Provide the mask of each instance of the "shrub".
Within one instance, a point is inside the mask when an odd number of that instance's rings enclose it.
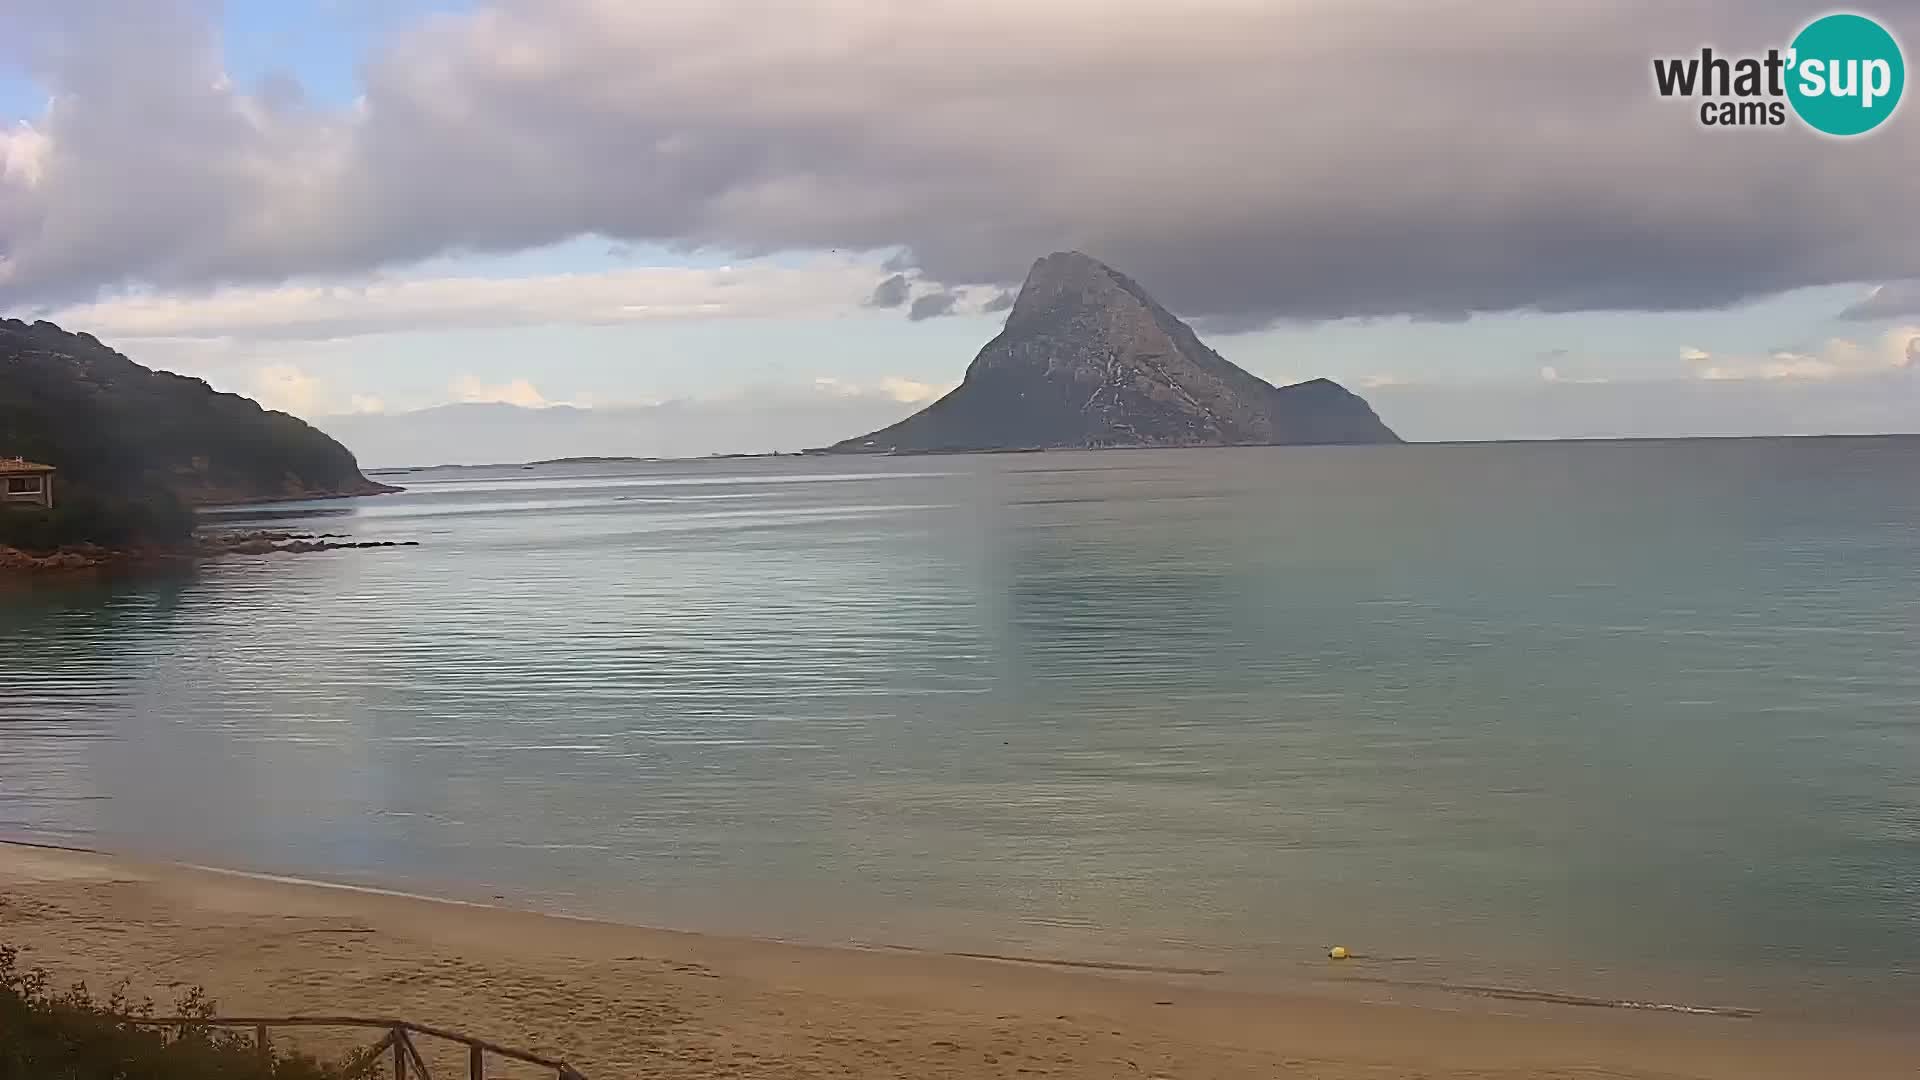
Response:
[[[19,972],[15,949],[0,945],[0,1080],[340,1080],[343,1070],[302,1055],[263,1057],[250,1037],[196,1023],[168,1029],[126,1023],[123,1016],[151,1016],[151,1003],[132,1004],[120,990],[104,1001],[94,1001],[83,984],[63,992],[52,991],[45,971]],[[213,1016],[213,1003],[196,989],[179,1000],[177,1016],[202,1019]]]
[[[60,495],[54,510],[0,508],[0,544],[38,553],[69,545],[89,542],[112,548],[148,544],[173,545],[189,539],[195,522],[193,511],[168,492],[151,493],[141,497],[112,497],[72,491]]]

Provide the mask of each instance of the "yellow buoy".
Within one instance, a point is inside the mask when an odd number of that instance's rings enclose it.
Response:
[[[1343,946],[1335,945],[1329,951],[1329,958],[1336,960],[1343,960],[1349,957],[1349,951]]]

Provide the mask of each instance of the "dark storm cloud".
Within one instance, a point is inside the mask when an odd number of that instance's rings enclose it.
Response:
[[[1804,5],[1711,0],[1570,5],[1324,2],[1284,5],[1208,0],[1186,7],[1065,0],[1039,8],[1003,0],[800,7],[739,0],[696,6],[500,0],[477,14],[432,19],[367,58],[363,99],[350,109],[322,109],[277,83],[269,94],[227,83],[204,4],[82,5],[26,0],[1,51],[55,95],[49,113],[0,137],[0,306],[61,301],[128,284],[182,288],[399,265],[446,252],[507,252],[592,232],[622,241],[755,254],[798,249],[905,250],[897,265],[945,287],[1012,284],[1046,250],[1080,247],[1125,270],[1180,314],[1221,324],[1393,314],[1452,320],[1480,311],[1665,310],[1719,306],[1803,285],[1920,278],[1920,193],[1908,166],[1920,156],[1920,121],[1911,102],[1878,134],[1843,142],[1798,129],[1703,130],[1694,105],[1652,93],[1651,58],[1782,46],[1808,15]],[[1911,5],[1880,12],[1906,41],[1920,41],[1920,21]]]
[[[904,274],[894,274],[878,284],[867,302],[867,306],[877,308],[898,308],[907,302],[910,292],[910,285]]]
[[[942,291],[923,295],[914,299],[907,315],[912,322],[951,314],[959,297],[951,292]]]

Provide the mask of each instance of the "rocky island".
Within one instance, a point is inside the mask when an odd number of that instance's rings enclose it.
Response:
[[[824,448],[829,453],[919,453],[1061,448],[1158,447],[1294,444],[1364,444],[1401,442],[1362,399],[1326,378],[1277,388],[1223,358],[1129,277],[1080,252],[1059,252],[1040,258],[1032,267],[1002,330],[972,361],[960,386],[918,413],[884,429]]]

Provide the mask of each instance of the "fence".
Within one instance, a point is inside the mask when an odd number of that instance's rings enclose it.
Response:
[[[253,1028],[255,1044],[263,1058],[271,1057],[271,1029],[290,1027],[358,1027],[384,1030],[386,1034],[365,1052],[349,1075],[363,1077],[369,1075],[390,1055],[393,1080],[409,1080],[409,1074],[421,1080],[432,1080],[431,1074],[411,1037],[416,1034],[462,1044],[468,1049],[468,1077],[472,1080],[485,1079],[485,1059],[488,1054],[553,1070],[556,1080],[586,1080],[582,1075],[563,1061],[510,1048],[465,1035],[401,1020],[340,1017],[297,1017],[263,1018],[124,1017],[126,1023],[167,1028],[217,1027],[230,1028]]]

